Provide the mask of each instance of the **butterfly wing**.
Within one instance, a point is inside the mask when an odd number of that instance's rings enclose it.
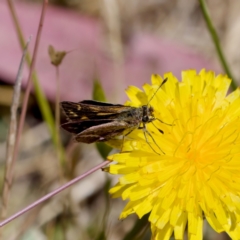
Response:
[[[125,105],[115,104],[105,103],[89,100],[85,100],[83,101],[78,103],[70,102],[64,101],[66,102],[61,102],[61,106],[66,115],[68,119],[73,121],[77,120],[96,119],[118,119],[119,114],[126,112],[132,109],[132,107],[124,106]]]
[[[124,130],[131,128],[135,129],[138,124],[139,120],[133,117],[137,108],[116,104],[105,103],[89,100],[85,100],[79,103],[69,102],[62,102],[61,105],[67,117],[68,122],[61,125],[68,132],[76,134],[75,139],[80,142],[89,143],[108,140],[124,134]]]
[[[76,138],[76,141],[85,143],[102,142],[107,141],[116,137],[124,134],[124,131],[128,128],[128,124],[126,122],[122,121],[113,121],[99,125],[95,125],[87,129],[76,135],[75,140]]]
[[[97,126],[111,122],[110,120],[84,120],[80,121],[70,121],[61,125],[62,127],[62,128],[71,133],[78,134],[87,129],[94,126]]]

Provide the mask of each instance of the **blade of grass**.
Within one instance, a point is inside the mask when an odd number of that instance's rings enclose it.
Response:
[[[238,88],[237,87],[237,83],[232,74],[228,65],[220,44],[218,36],[216,31],[214,27],[209,14],[207,8],[205,1],[206,0],[199,0],[200,5],[204,18],[205,22],[206,22],[209,32],[211,36],[217,52],[219,59],[224,70],[228,76],[228,77],[232,79],[231,86],[234,89]]]
[[[57,149],[58,146],[57,135],[56,135],[54,118],[49,104],[41,87],[39,83],[38,77],[36,72],[34,71],[33,70],[32,79],[32,80],[38,105],[39,105],[40,110],[44,120],[46,123],[50,132],[51,137],[54,144]],[[19,42],[22,49],[23,49],[25,45],[25,41],[23,35],[15,9],[12,0],[7,0],[7,1],[9,8],[16,30]],[[60,144],[60,157],[62,166],[65,166],[65,153],[61,143]],[[31,64],[32,60],[29,53],[27,51],[26,57],[26,61],[29,67]]]

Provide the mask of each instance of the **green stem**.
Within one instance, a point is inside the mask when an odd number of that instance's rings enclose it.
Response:
[[[234,90],[235,89],[237,88],[237,84],[234,78],[226,61],[226,59],[221,48],[217,33],[213,25],[209,14],[207,8],[205,1],[206,0],[199,0],[200,6],[205,20],[209,31],[213,41],[219,58],[221,63],[224,70],[228,76],[228,77],[232,79],[231,86]]]

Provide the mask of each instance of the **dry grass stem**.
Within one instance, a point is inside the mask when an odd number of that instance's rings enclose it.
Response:
[[[59,162],[60,160],[61,155],[60,148],[61,148],[60,141],[60,135],[59,131],[60,127],[60,109],[59,105],[60,101],[60,85],[59,72],[59,68],[60,67],[56,66],[56,91],[55,114],[55,127],[56,131],[57,145],[57,158]]]
[[[10,122],[7,140],[6,159],[4,182],[2,194],[2,203],[1,214],[1,218],[5,218],[7,211],[7,206],[9,194],[9,189],[10,191],[11,183],[10,172],[12,171],[13,165],[13,156],[15,143],[16,139],[17,125],[17,110],[18,110],[21,91],[22,77],[23,68],[28,47],[29,44],[31,40],[31,36],[30,36],[23,52],[21,60],[16,79],[12,100],[11,109]]]
[[[122,41],[121,23],[120,14],[119,3],[116,1],[106,0],[102,0],[102,7],[101,7],[103,19],[107,34],[106,35],[106,39],[105,39],[107,43],[109,42],[110,48],[110,54],[114,61],[114,67],[113,72],[114,70],[115,85],[116,83],[115,89],[120,89],[124,87],[120,86],[123,84],[122,79],[125,79],[124,73],[122,69],[122,67],[124,60],[124,47]],[[114,91],[114,95],[118,97],[118,91]],[[105,43],[104,42],[105,46],[104,47],[108,46],[109,45]]]

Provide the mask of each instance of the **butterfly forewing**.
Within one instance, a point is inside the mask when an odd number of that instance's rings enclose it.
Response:
[[[120,113],[127,112],[131,109],[131,107],[115,104],[117,105],[88,100],[84,100],[84,101],[77,103],[72,102],[68,102],[66,101],[61,103],[62,108],[64,111],[66,115],[69,120],[82,120],[91,119],[95,120],[98,119],[116,119],[119,115]]]

